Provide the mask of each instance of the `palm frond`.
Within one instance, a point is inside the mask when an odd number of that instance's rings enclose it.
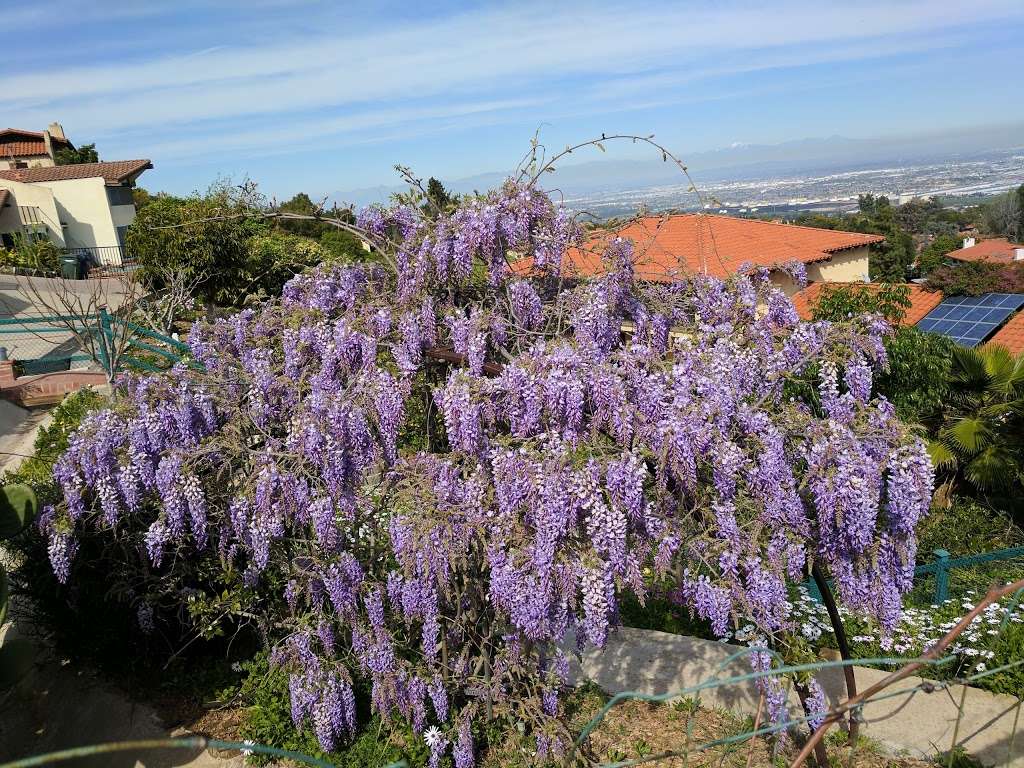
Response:
[[[954,470],[958,463],[957,455],[944,444],[937,440],[930,440],[927,444],[927,450],[933,464],[937,469],[944,470]]]
[[[980,489],[986,490],[1007,488],[1013,484],[1019,471],[1018,466],[1014,456],[1000,447],[994,445],[986,448],[980,452],[964,465],[963,473],[967,480]]]
[[[954,421],[943,429],[940,434],[943,443],[949,447],[953,452],[963,456],[969,456],[985,448],[991,441],[991,429],[984,419],[976,417],[964,417]]]

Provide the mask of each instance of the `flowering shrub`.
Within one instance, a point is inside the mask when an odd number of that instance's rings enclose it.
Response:
[[[839,608],[855,656],[860,658],[897,657],[915,658],[927,651],[956,625],[964,615],[973,609],[979,593],[968,590],[962,599],[949,599],[938,605],[905,608],[893,632],[883,632],[875,625],[843,607]],[[1024,607],[1012,600],[990,604],[948,648],[953,661],[934,667],[925,667],[920,673],[946,678],[966,677],[992,671],[1005,664],[1019,660],[1024,640]],[[825,608],[801,587],[793,605],[792,617],[797,633],[813,647],[835,647],[835,636]],[[1018,667],[978,679],[980,687],[1024,697],[1024,681]],[[746,625],[735,633],[734,640],[748,643],[755,638],[757,630],[753,625]]]
[[[193,330],[188,340],[197,364],[121,381],[115,406],[86,418],[54,470],[66,500],[42,515],[53,568],[60,581],[72,580],[78,537],[97,530],[139,561],[138,578],[123,588],[140,601],[139,624],[152,632],[212,586],[196,579],[197,563],[236,589],[216,615],[253,615],[276,645],[272,660],[288,670],[293,720],[313,729],[325,751],[351,737],[358,728],[353,683],[367,681],[375,714],[409,724],[428,746],[432,766],[450,753],[457,768],[474,764],[473,721],[502,716],[534,734],[539,760],[568,745],[561,704],[572,649],[605,644],[624,594],[645,598],[644,568],[673,580],[672,596],[723,635],[749,620],[767,637],[794,628],[786,584],[803,579],[812,560],[828,567],[849,609],[872,614],[888,632],[896,630],[915,559],[915,527],[928,508],[933,474],[923,444],[904,429],[887,400],[871,397],[873,370],[885,364],[884,319],[868,316],[841,323],[800,323],[791,303],[762,270],[723,282],[702,275],[664,285],[634,280],[632,243],[617,239],[604,254],[605,274],[589,281],[561,272],[564,251],[582,240],[572,216],[528,183],[510,183],[430,221],[413,207],[369,208],[358,219],[369,239],[393,267],[320,268],[292,279],[279,300]],[[406,440],[412,412],[423,413],[424,439]],[[774,683],[766,682],[773,718],[786,717]]]

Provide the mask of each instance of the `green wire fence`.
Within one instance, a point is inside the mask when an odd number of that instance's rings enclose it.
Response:
[[[10,357],[16,361],[22,376],[83,368],[95,362],[110,376],[126,368],[156,373],[181,361],[188,351],[188,346],[177,340],[100,309],[98,313],[78,315],[50,315],[0,318],[0,345],[8,349]],[[84,337],[92,338],[97,359],[83,351]],[[112,360],[108,350],[123,346],[117,360]]]
[[[951,582],[955,571],[970,569],[977,566],[1020,561],[1019,573],[1024,573],[1024,547],[1015,547],[954,558],[945,549],[937,549],[932,552],[935,558],[932,562],[916,567],[914,572],[915,582],[919,579],[926,583],[915,586],[914,592],[908,597],[910,602],[920,601],[938,605],[949,599],[951,592]],[[967,577],[959,578],[961,590],[968,588],[983,590],[992,582],[991,573],[980,572],[973,578]],[[810,579],[803,584],[812,597],[821,602],[822,596],[814,581]],[[934,580],[931,590],[927,589],[927,580]]]

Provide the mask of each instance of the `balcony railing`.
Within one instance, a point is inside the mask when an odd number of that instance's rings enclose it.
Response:
[[[73,246],[62,249],[62,253],[85,256],[87,261],[94,267],[129,267],[133,261],[125,248],[119,245],[113,246],[103,246],[83,247]]]

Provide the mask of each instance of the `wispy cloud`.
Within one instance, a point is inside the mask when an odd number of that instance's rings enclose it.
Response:
[[[151,47],[127,55],[93,56],[85,64],[56,57],[57,64],[6,75],[0,89],[0,113],[10,125],[38,126],[58,117],[72,133],[130,152],[192,159],[217,153],[272,152],[288,139],[366,141],[369,133],[432,131],[454,117],[485,122],[522,121],[520,110],[549,104],[551,112],[617,110],[630,105],[717,98],[687,90],[704,81],[782,68],[796,68],[918,54],[956,44],[962,27],[1024,21],[1024,5],[1018,0],[912,0],[896,3],[881,0],[830,5],[818,2],[706,5],[607,4],[575,8],[530,4],[412,17],[367,10],[356,20],[328,5],[295,6],[274,1],[238,4],[235,24],[229,14],[210,19],[205,2],[159,2],[151,3],[64,3],[58,16],[135,33]],[[56,10],[29,5],[4,19],[14,29],[35,29]]]

